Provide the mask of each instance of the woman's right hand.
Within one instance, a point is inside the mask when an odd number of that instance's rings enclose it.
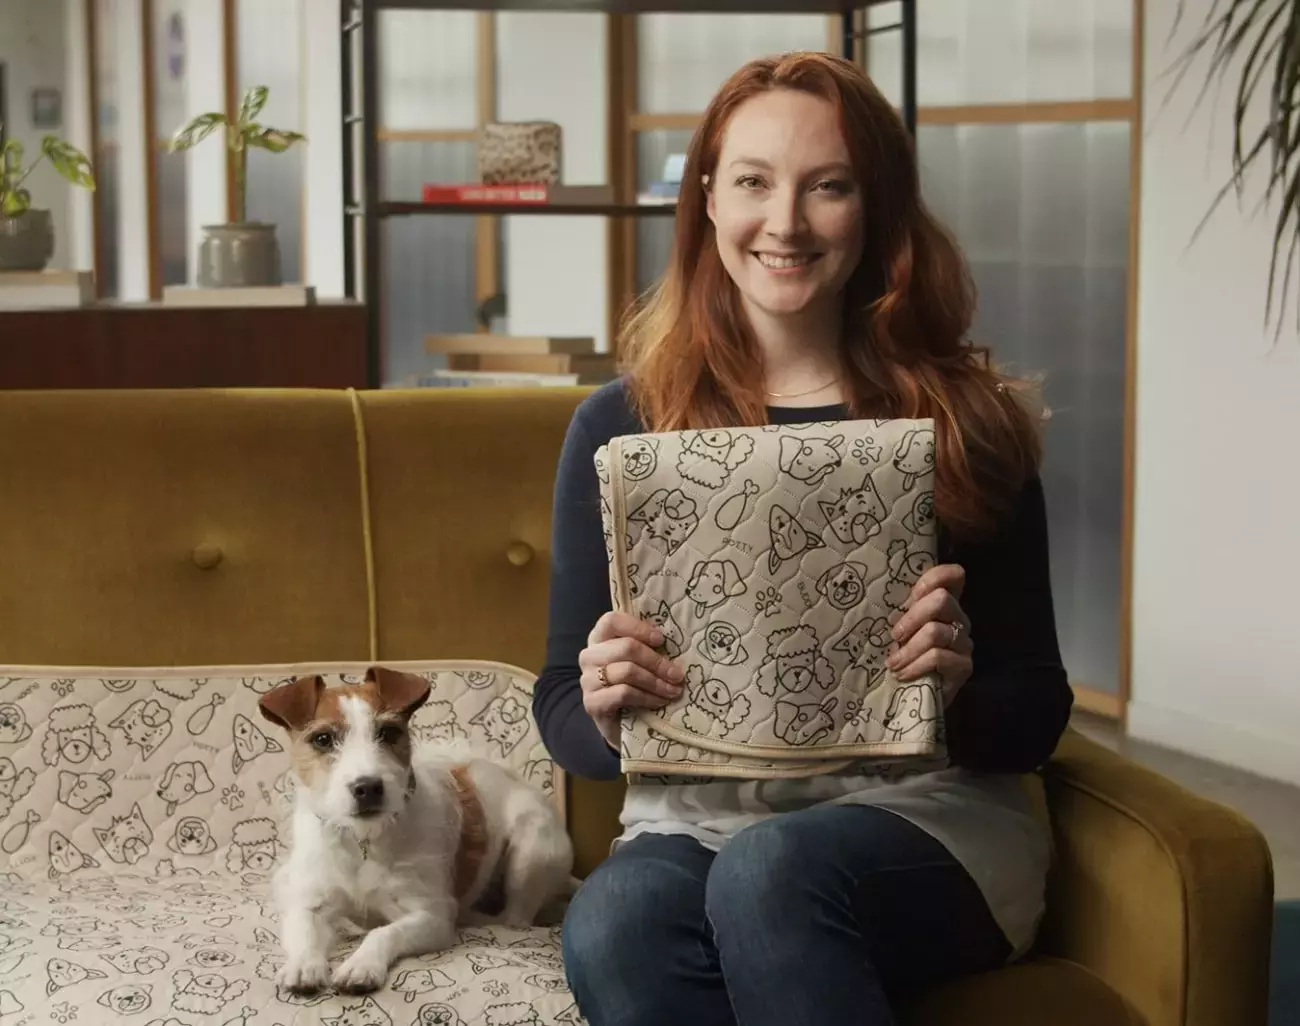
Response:
[[[684,674],[672,661],[654,650],[664,639],[662,631],[650,623],[626,613],[610,611],[601,616],[589,635],[588,643],[579,656],[584,707],[609,745],[618,751],[620,736],[620,711],[626,707],[661,708],[681,694]]]

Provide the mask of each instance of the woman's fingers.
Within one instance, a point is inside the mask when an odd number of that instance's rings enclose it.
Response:
[[[903,607],[909,609],[925,596],[937,590],[943,589],[959,601],[964,589],[966,575],[963,567],[957,564],[938,564],[927,571],[918,579]]]
[[[579,664],[586,677],[586,671],[598,672],[601,666],[606,668],[605,679],[599,686],[616,683],[634,683],[651,678],[673,685],[680,685],[684,674],[674,662],[634,637],[617,637],[596,644],[584,650],[580,655]],[[622,663],[647,671],[644,675],[634,674],[626,680],[615,680],[615,669]]]
[[[681,685],[664,678],[634,662],[626,661],[616,661],[604,665],[605,672],[602,677],[600,666],[593,667],[592,671],[583,673],[582,684],[584,690],[606,690],[618,686],[626,686],[642,690],[670,700],[681,694]],[[588,677],[592,683],[588,687]]]
[[[903,670],[914,665],[931,653],[945,654],[959,657],[969,663],[973,645],[968,635],[962,630],[954,643],[952,627],[948,623],[934,622],[925,625],[913,635],[910,640],[887,658],[886,665],[901,678]]]
[[[613,684],[587,690],[584,673],[584,705],[588,713],[595,718],[615,715],[621,709],[625,707],[661,708],[671,700],[667,697],[661,696],[629,684]]]
[[[901,646],[905,644],[928,623],[937,622],[947,625],[957,622],[963,626],[962,635],[969,632],[969,622],[956,597],[945,588],[937,588],[915,601],[895,624],[892,630],[893,640]],[[947,633],[951,634],[951,628],[947,627]]]
[[[612,611],[608,611],[600,617],[594,626],[588,638],[588,648],[616,638],[632,638],[651,648],[661,645],[664,639],[663,632],[648,621],[627,613]]]
[[[970,677],[972,666],[969,656],[949,650],[932,648],[924,652],[919,657],[896,672],[898,679],[902,681],[915,680],[925,675],[937,673],[942,679],[945,698],[948,702]]]

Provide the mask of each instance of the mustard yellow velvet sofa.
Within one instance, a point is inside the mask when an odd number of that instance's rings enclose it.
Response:
[[[534,389],[515,391],[122,391],[0,393],[0,663],[76,666],[183,666],[381,660],[490,659],[537,671],[543,659],[553,474],[567,421],[586,390]],[[1070,732],[1049,765],[1028,784],[1042,795],[1057,845],[1046,920],[1036,952],[1020,965],[937,989],[909,1005],[906,1021],[917,1026],[1265,1026],[1272,886],[1268,849],[1251,823]],[[582,874],[601,860],[616,829],[621,787],[568,778],[566,808]]]

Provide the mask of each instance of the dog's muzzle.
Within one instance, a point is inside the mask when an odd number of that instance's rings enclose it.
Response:
[[[382,779],[372,776],[358,778],[352,782],[349,789],[354,801],[355,814],[362,817],[370,816],[382,811],[384,804],[384,787]]]

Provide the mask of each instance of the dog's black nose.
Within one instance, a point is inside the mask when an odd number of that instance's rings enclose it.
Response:
[[[377,810],[382,804],[384,793],[383,781],[379,777],[369,776],[356,779],[351,785],[350,789],[355,801],[358,812],[368,812]]]

